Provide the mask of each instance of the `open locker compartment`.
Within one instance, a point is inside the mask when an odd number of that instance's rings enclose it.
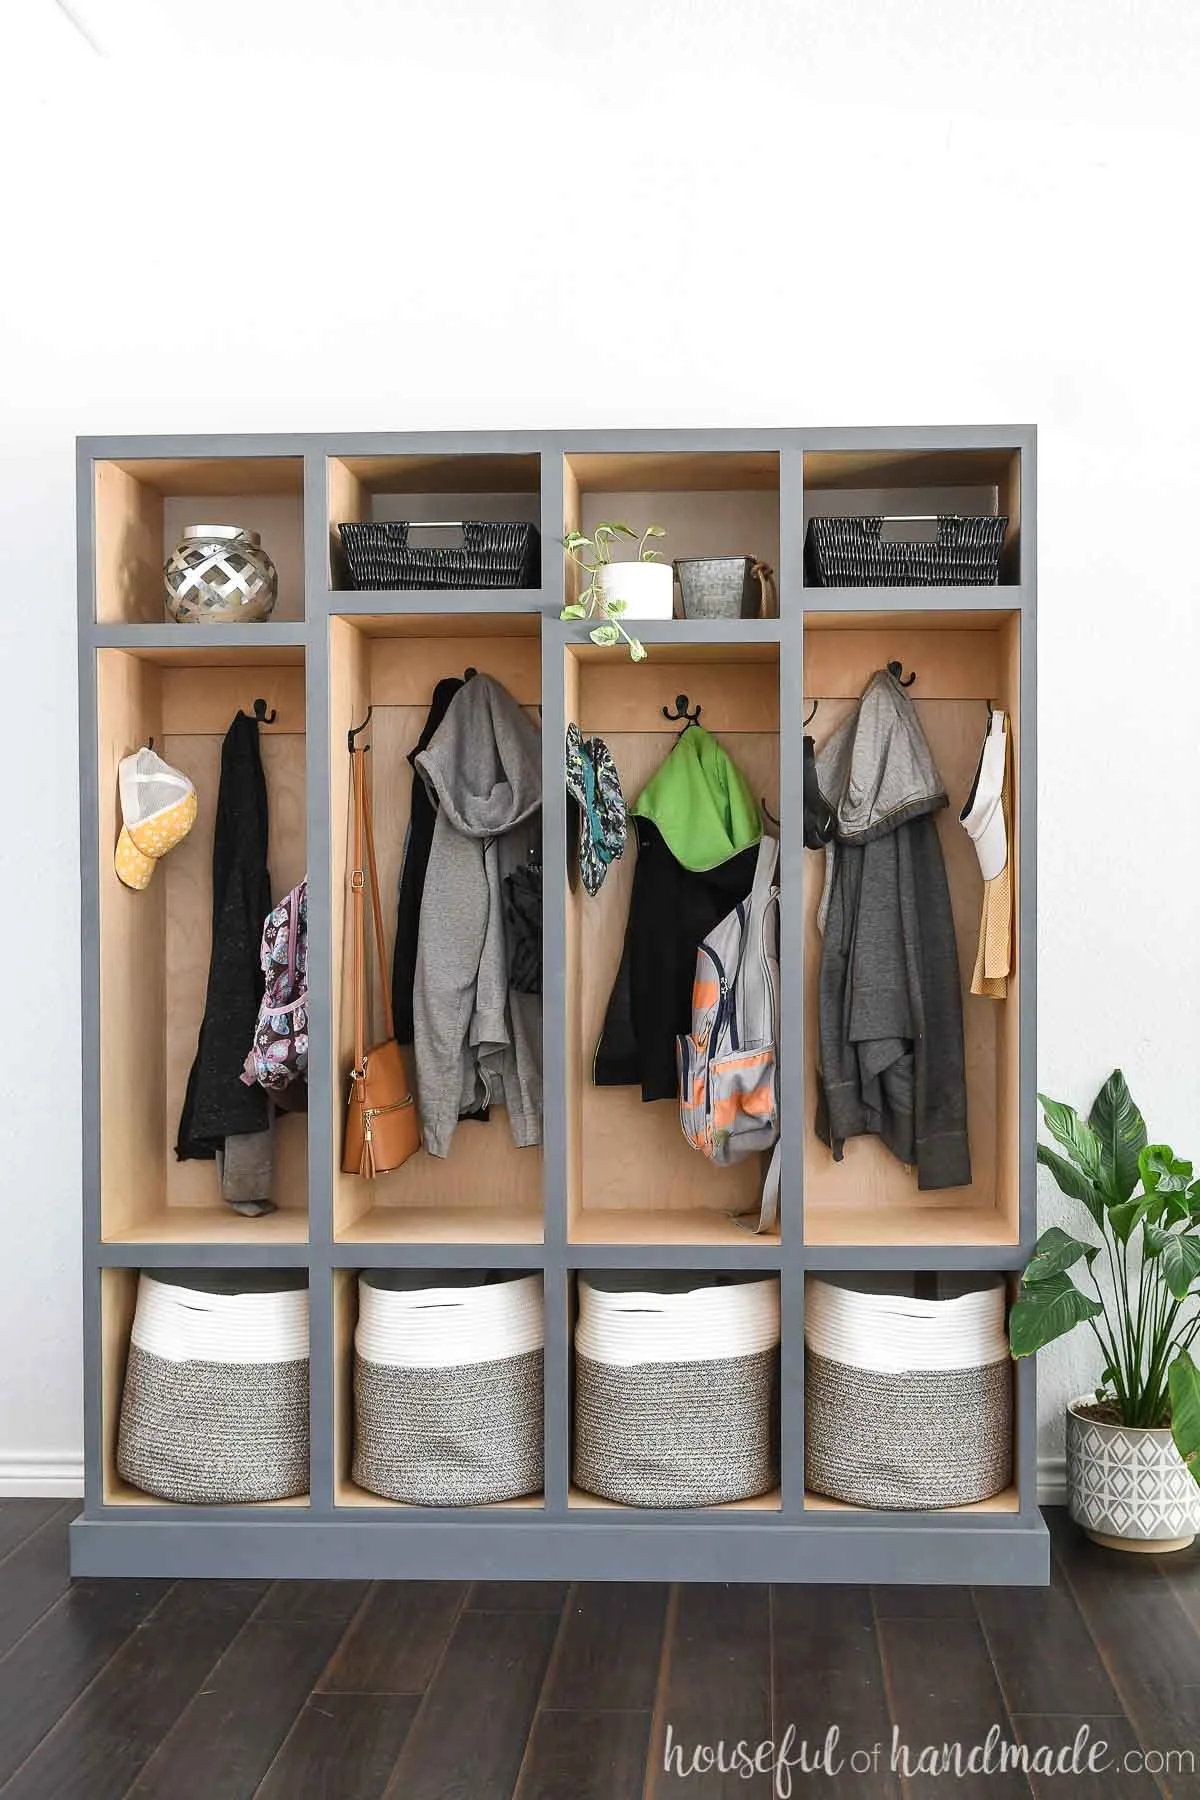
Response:
[[[258,698],[277,716],[258,734],[268,796],[271,897],[276,903],[305,876],[305,670],[302,646],[257,646],[97,651],[99,854],[100,1193],[101,1235],[105,1243],[302,1243],[307,1237],[307,1120],[303,1113],[276,1113],[274,1128],[273,1214],[244,1218],[223,1203],[215,1160],[176,1160],[175,1147],[186,1088],[204,1013],[212,938],[212,865],[222,740],[238,710],[252,715]],[[123,758],[152,740],[159,755],[194,781],[200,808],[191,832],[161,859],[145,891],[131,891],[115,875],[114,852],[122,824],[117,774]]]
[[[806,1244],[861,1246],[1013,1246],[1020,1242],[1021,1198],[1020,970],[1021,818],[1021,615],[1011,611],[971,612],[807,613],[805,623],[805,708],[819,707],[808,729],[819,750],[854,706],[873,672],[896,660],[918,677],[909,691],[950,799],[936,815],[953,911],[961,988],[972,1182],[966,1187],[919,1191],[916,1172],[902,1164],[874,1137],[848,1140],[843,1161],[837,1163],[815,1132],[820,944],[817,916],[824,877],[825,852],[806,853],[804,886],[805,990],[804,1212]],[[973,996],[970,991],[979,936],[983,883],[974,846],[959,821],[959,811],[969,794],[987,725],[989,701],[1009,714],[1012,750],[1010,859],[1013,873],[1013,963],[1004,1000]]]
[[[410,762],[439,680],[473,671],[492,676],[537,720],[542,696],[538,614],[435,616],[419,614],[368,615],[330,620],[330,684],[332,879],[333,1022],[336,1080],[333,1127],[333,1210],[335,1239],[340,1242],[537,1243],[543,1236],[543,1158],[540,1146],[516,1147],[504,1108],[492,1107],[489,1119],[460,1119],[448,1156],[439,1159],[422,1148],[397,1169],[369,1180],[341,1171],[341,1152],[353,1047],[352,911],[350,900],[353,840],[353,806],[347,732],[370,716],[369,728],[358,741],[370,745],[367,761],[385,933],[384,981],[391,990],[398,889],[410,817],[414,773]],[[369,1045],[382,1035],[377,958],[368,902],[366,937]],[[410,1081],[417,1082],[411,1044],[404,1049]]]
[[[568,1238],[575,1245],[672,1244],[762,1248],[778,1244],[778,1231],[756,1235],[731,1215],[757,1215],[767,1158],[757,1156],[720,1168],[689,1145],[681,1127],[678,1097],[644,1102],[640,1086],[595,1086],[594,1059],[623,950],[637,855],[635,823],[631,816],[626,854],[611,864],[599,893],[590,897],[572,869],[567,890],[565,1005]],[[683,696],[742,772],[753,797],[776,820],[779,816],[779,645],[770,641],[739,642],[735,623],[726,642],[689,640],[686,626],[666,627],[679,641],[655,638],[646,661],[634,665],[622,651],[574,643],[565,648],[565,713],[586,736],[601,736],[616,763],[627,808],[632,809],[646,782],[673,749],[682,724],[666,716]]]

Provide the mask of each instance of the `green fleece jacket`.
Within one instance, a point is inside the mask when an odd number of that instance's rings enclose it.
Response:
[[[763,835],[761,813],[742,774],[719,743],[701,726],[689,726],[636,800],[633,812],[655,824],[675,859],[690,872],[706,872],[716,868],[741,851],[757,844]]]

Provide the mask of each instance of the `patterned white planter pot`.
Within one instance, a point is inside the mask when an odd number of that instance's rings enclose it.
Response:
[[[1158,1552],[1188,1548],[1200,1528],[1200,1491],[1174,1445],[1169,1429],[1135,1428],[1101,1422],[1085,1415],[1093,1397],[1085,1396],[1069,1403],[1066,1422],[1067,1474],[1070,1515],[1094,1541],[1106,1547],[1145,1552]]]

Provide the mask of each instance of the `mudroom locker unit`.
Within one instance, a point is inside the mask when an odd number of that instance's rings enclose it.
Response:
[[[991,1273],[1013,1283],[1035,1240],[1036,541],[1033,428],[927,428],[83,438],[78,447],[83,1012],[86,1502],[71,1534],[77,1575],[1029,1583],[1048,1581],[1048,1542],[1036,1502],[1035,1366],[1014,1370],[1013,1483],[982,1504],[917,1512],[842,1505],[805,1490],[805,1282],[808,1275]],[[347,732],[367,719],[382,893],[389,933],[408,822],[412,752],[438,679],[489,673],[540,723],[542,748],[544,1129],[541,1148],[515,1148],[503,1119],[461,1125],[444,1161],[422,1153],[372,1182],[340,1171],[352,1029],[347,936],[352,815]],[[592,1058],[622,946],[634,855],[616,861],[593,899],[572,867],[563,756],[568,721],[608,743],[629,799],[673,746],[679,695],[736,761],[780,839],[782,1184],[777,1226],[757,1235],[731,1215],[758,1207],[760,1163],[714,1168],[684,1141],[677,1107],[592,1082]],[[971,1185],[929,1192],[874,1139],[857,1139],[838,1163],[814,1131],[821,860],[803,844],[803,736],[826,741],[877,669],[900,662],[951,801],[939,816],[962,980]],[[591,1271],[770,1272],[781,1280],[779,1488],[748,1502],[661,1511],[599,1501],[572,1486],[576,1278]],[[544,1492],[509,1504],[447,1508],[394,1504],[354,1485],[351,1372],[360,1270],[538,1273],[545,1292]],[[115,1468],[118,1415],[140,1271],[305,1271],[310,1309],[310,1478],[307,1496],[254,1506],[158,1502],[124,1482]],[[222,1204],[213,1163],[175,1161],[175,1130],[204,1001],[210,923],[212,819],[221,736],[260,699],[273,898],[309,875],[309,1110],[280,1121],[269,1215],[243,1218]],[[566,531],[612,518],[666,527],[665,558],[751,554],[776,571],[772,616],[629,621],[649,655],[593,645],[586,622],[559,620],[579,581],[560,545]],[[1002,514],[1009,520],[995,586],[819,586],[804,547],[811,518],[868,514],[923,520],[946,514]],[[381,519],[527,521],[540,531],[540,581],[532,587],[365,591],[352,585],[337,526]],[[969,996],[983,886],[970,839],[957,823],[993,704],[1011,721],[1014,971],[1003,1001]],[[279,573],[279,601],[267,623],[182,625],[164,613],[162,565],[186,524],[222,518],[260,532]],[[118,763],[149,740],[202,789],[199,822],[138,894],[115,879]]]

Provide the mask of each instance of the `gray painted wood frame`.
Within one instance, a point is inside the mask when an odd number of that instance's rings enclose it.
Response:
[[[902,1583],[1046,1583],[1049,1545],[1036,1503],[1036,1396],[1033,1364],[1018,1367],[1018,1511],[911,1514],[806,1508],[803,1473],[803,1305],[805,1272],[815,1269],[1019,1269],[1036,1237],[1035,1120],[1036,988],[1036,431],[1027,425],[913,428],[165,436],[80,439],[78,446],[78,557],[83,1025],[83,1222],[86,1503],[72,1530],[72,1568],[77,1575],[745,1580]],[[781,1240],[713,1246],[571,1243],[568,1232],[565,1037],[566,816],[560,762],[565,717],[564,647],[585,637],[585,627],[562,622],[563,456],[573,453],[752,452],[779,455],[779,618],[740,624],[676,622],[637,627],[649,645],[760,639],[780,648],[781,951],[787,983],[803,968],[802,853],[802,707],[805,610],[892,612],[1007,609],[1021,613],[1020,980],[1020,1239],[1015,1245],[805,1245],[800,1071],[806,1066],[802,1008],[786,1005],[780,1046],[786,1093]],[[305,614],[302,621],[253,627],[256,643],[301,647],[305,653],[311,1029],[308,1243],[104,1243],[100,1215],[99,802],[97,756],[97,651],[187,646],[178,626],[96,623],[94,465],[102,460],[303,457]],[[370,613],[540,613],[545,797],[545,1243],[336,1243],[333,1230],[334,1094],[340,1083],[330,1044],[333,988],[329,725],[330,619]],[[662,1512],[569,1505],[569,1290],[575,1269],[603,1267],[778,1270],[785,1310],[782,1362],[782,1503],[780,1508]],[[372,1266],[454,1266],[540,1268],[547,1284],[545,1506],[455,1510],[334,1505],[334,1271]],[[182,1266],[307,1267],[312,1297],[312,1479],[309,1505],[262,1508],[104,1504],[100,1287],[103,1270]],[[821,590],[804,585],[804,458],[809,452],[942,452],[1019,451],[1021,523],[1019,579],[1000,588]],[[542,586],[530,592],[356,594],[331,587],[328,571],[327,458],[342,456],[530,455],[541,457]],[[246,627],[207,627],[204,646],[247,645]]]

